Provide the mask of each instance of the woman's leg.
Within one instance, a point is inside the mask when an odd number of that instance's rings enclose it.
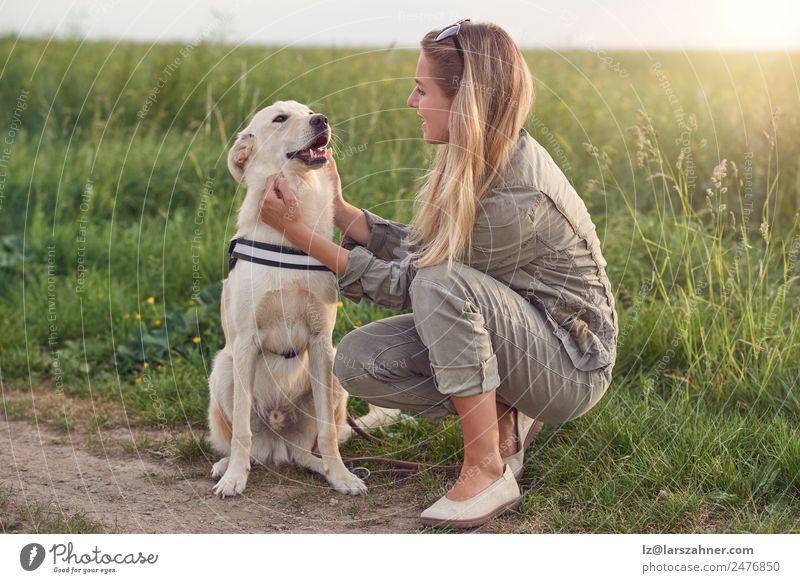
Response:
[[[494,391],[466,397],[451,396],[460,417],[464,446],[464,458],[459,478],[445,496],[453,500],[462,500],[472,497],[498,479],[503,473],[503,464],[499,449],[499,437],[497,423],[497,411]]]
[[[416,330],[412,314],[400,314],[369,323],[353,330],[344,336],[336,348],[334,372],[347,393],[377,406],[412,411],[434,421],[458,413],[449,397],[438,392],[435,386],[427,348],[422,342]]]
[[[498,411],[495,390],[500,384],[501,380],[490,334],[484,325],[484,319],[471,301],[469,289],[442,265],[419,269],[411,286],[412,308],[416,326],[422,340],[428,348],[437,390],[451,397],[460,417],[464,447],[464,459],[459,478],[445,495],[452,500],[462,500],[472,497],[498,479],[503,473],[503,464],[499,446]],[[458,263],[454,269],[464,267]]]
[[[419,269],[412,281],[410,293],[416,329],[428,350],[437,390],[455,403],[465,431],[465,462],[494,464],[495,449],[503,442],[503,456],[512,453],[520,446],[511,438],[514,434],[514,408],[545,423],[562,423],[583,415],[600,399],[608,386],[608,376],[602,370],[582,371],[575,368],[559,339],[554,335],[542,312],[505,284],[471,267],[457,262],[449,272],[444,264]],[[470,491],[479,492],[486,481],[485,473],[472,470],[448,498]],[[464,399],[481,396],[485,399]]]
[[[452,500],[467,498],[495,480],[502,474],[502,461],[499,455],[509,455],[508,446],[498,449],[498,407],[508,407],[500,401],[494,404],[495,391],[472,397],[449,397],[437,392],[427,348],[422,342],[417,332],[412,314],[401,314],[370,323],[346,334],[337,347],[334,370],[340,382],[350,395],[358,397],[378,406],[414,411],[432,420],[451,414],[460,415],[464,443],[470,445],[466,447],[461,477],[447,494]],[[508,426],[507,420],[514,417],[506,415],[502,418],[504,427]],[[513,428],[504,430],[506,436],[513,436]],[[472,477],[478,478],[471,481],[465,478]]]
[[[516,292],[490,276],[457,263],[457,272],[448,274],[437,267],[419,270],[412,285],[412,314],[401,314],[370,323],[348,333],[337,346],[334,373],[348,392],[378,406],[414,411],[434,421],[450,414],[458,414],[468,434],[465,438],[465,460],[479,464],[487,458],[496,429],[500,455],[504,457],[516,451],[520,444],[515,441],[515,408],[545,423],[562,423],[584,414],[601,398],[608,385],[610,375],[601,371],[581,372],[573,367],[559,341],[547,327],[543,315]],[[495,398],[494,415],[490,413],[491,396],[486,401],[464,398],[487,393]],[[471,486],[479,492],[484,475]],[[466,485],[468,475],[459,483]],[[435,347],[431,353],[426,344]]]

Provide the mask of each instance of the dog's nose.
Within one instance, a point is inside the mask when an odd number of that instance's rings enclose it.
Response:
[[[315,128],[325,128],[328,124],[328,120],[326,116],[322,114],[313,114],[310,119],[310,125]]]

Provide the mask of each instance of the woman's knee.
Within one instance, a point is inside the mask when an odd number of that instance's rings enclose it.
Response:
[[[446,261],[439,264],[418,268],[409,286],[409,292],[412,302],[412,310],[415,297],[415,292],[420,292],[416,294],[416,300],[425,300],[431,290],[449,291],[460,286],[457,278],[462,268],[467,266],[458,263],[454,263],[453,267],[448,270]]]
[[[447,262],[443,262],[436,265],[429,266],[418,269],[410,284],[409,295],[411,299],[411,307],[417,321],[423,319],[431,313],[443,310],[448,304],[458,312],[464,310],[466,305],[481,305],[479,299],[484,292],[484,288],[487,283],[491,283],[491,277],[464,263],[454,262],[452,267],[448,269]]]
[[[360,329],[354,329],[343,337],[337,346],[334,361],[334,373],[337,378],[343,384],[347,381],[365,374],[366,363],[371,347],[374,343],[374,339],[372,339]]]
[[[417,268],[414,278],[411,283],[411,287],[424,280],[445,283],[455,271],[464,265],[454,261],[452,268],[448,269],[448,263],[445,261],[438,264]]]
[[[445,263],[420,268],[416,273],[410,285],[409,292],[412,312],[416,328],[420,331],[420,325],[429,323],[435,328],[440,328],[444,314],[456,315],[460,313],[466,296],[466,291],[457,278],[455,266],[452,271],[448,271]]]

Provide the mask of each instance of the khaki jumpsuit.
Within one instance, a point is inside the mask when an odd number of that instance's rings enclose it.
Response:
[[[545,423],[564,423],[582,415],[596,404],[608,388],[616,356],[618,324],[614,300],[593,222],[582,200],[544,148],[523,128],[519,133],[517,145],[502,181],[479,202],[474,229],[471,258],[448,272],[447,263],[416,269],[409,254],[417,248],[404,241],[412,226],[382,218],[363,208],[371,231],[365,247],[345,236],[342,245],[350,251],[346,272],[337,280],[340,293],[357,304],[363,296],[381,306],[412,311],[369,323],[346,334],[338,346],[333,370],[346,391],[377,406],[415,411],[431,420],[457,413],[450,396],[468,396],[495,390],[497,399]]]

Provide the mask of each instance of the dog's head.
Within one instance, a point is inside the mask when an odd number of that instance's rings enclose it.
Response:
[[[254,168],[259,168],[265,173],[284,171],[304,172],[322,167],[326,164],[325,149],[330,139],[330,129],[327,118],[323,115],[315,112],[307,106],[292,100],[276,102],[258,112],[244,130],[239,133],[235,142],[228,155],[228,168],[237,182],[243,182],[246,174]]]

